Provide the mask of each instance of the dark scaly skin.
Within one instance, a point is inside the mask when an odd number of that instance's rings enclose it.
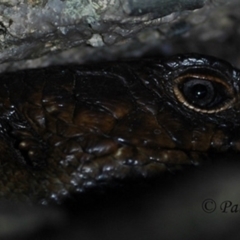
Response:
[[[42,69],[21,71],[14,73],[5,73],[0,76],[1,87],[0,92],[0,146],[1,160],[0,195],[5,198],[16,199],[46,203],[53,201],[61,202],[67,196],[77,192],[84,192],[86,189],[112,183],[121,179],[150,177],[181,166],[198,164],[206,153],[232,150],[239,151],[239,109],[239,78],[240,72],[227,63],[214,58],[197,55],[186,55],[160,60],[144,60],[136,62],[112,63],[99,64],[94,66],[75,66],[53,67]],[[200,80],[211,78],[211,82],[217,81],[221,86],[220,94],[216,94],[216,101],[200,108],[200,111],[183,104],[174,91],[177,79],[185,78],[188,74],[196,76],[201,75]],[[226,89],[228,93],[226,99],[221,97]]]

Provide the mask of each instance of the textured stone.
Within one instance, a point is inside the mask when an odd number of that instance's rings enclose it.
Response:
[[[233,1],[187,0],[154,0],[150,1],[136,0],[69,0],[65,1],[53,0],[15,0],[7,1],[0,1],[0,62],[11,62],[11,64],[3,65],[2,71],[7,68],[14,69],[19,67],[38,66],[68,62],[69,58],[73,61],[81,63],[90,60],[112,59],[122,57],[140,56],[147,50],[147,51],[157,43],[161,46],[164,40],[168,41],[177,35],[182,35],[190,31],[194,26],[198,26],[208,19],[209,14],[227,3]],[[38,58],[49,53],[51,56],[46,57],[39,61],[29,62],[25,62],[25,60],[32,59]],[[24,60],[23,63],[12,65],[13,61]],[[51,55],[59,53],[57,57]]]

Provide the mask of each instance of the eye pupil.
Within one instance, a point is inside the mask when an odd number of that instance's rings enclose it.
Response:
[[[215,89],[212,83],[209,81],[201,79],[189,79],[183,83],[183,91],[184,95],[188,101],[190,103],[200,107],[205,107],[211,104],[211,103],[215,96]]]
[[[192,88],[192,92],[193,98],[197,99],[198,100],[204,99],[207,95],[208,94],[208,90],[207,87],[202,84],[195,84]]]

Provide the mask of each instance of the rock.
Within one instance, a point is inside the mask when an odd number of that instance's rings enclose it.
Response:
[[[0,63],[9,62],[1,66],[1,70],[43,66],[54,64],[63,64],[69,62],[83,63],[89,61],[111,60],[123,57],[139,57],[150,51],[165,55],[176,52],[171,44],[177,36],[184,36],[191,33],[191,29],[195,29],[194,39],[183,38],[185,42],[199,41],[203,38],[207,39],[218,38],[222,33],[222,28],[226,30],[223,34],[225,38],[232,21],[228,16],[230,12],[234,17],[239,18],[236,10],[240,5],[237,0],[228,1],[212,0],[153,0],[147,2],[143,0],[75,0],[62,1],[54,0],[5,0],[0,2],[0,44],[1,50]],[[214,29],[215,35],[208,33],[212,33],[212,22],[214,22]],[[219,22],[219,13],[221,18]]]

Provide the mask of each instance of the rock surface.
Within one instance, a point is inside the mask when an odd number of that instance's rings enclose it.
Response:
[[[81,63],[91,61],[111,60],[126,57],[139,57],[152,51],[162,55],[169,55],[177,52],[183,48],[173,41],[179,37],[187,46],[194,42],[195,48],[190,51],[202,51],[201,43],[212,40],[226,39],[231,32],[233,25],[239,18],[238,14],[240,6],[237,0],[220,1],[222,0],[201,0],[153,0],[148,2],[141,0],[69,0],[65,1],[51,0],[1,0],[0,5],[0,62],[5,64],[1,65],[1,71],[22,68],[42,66],[72,62]]]

